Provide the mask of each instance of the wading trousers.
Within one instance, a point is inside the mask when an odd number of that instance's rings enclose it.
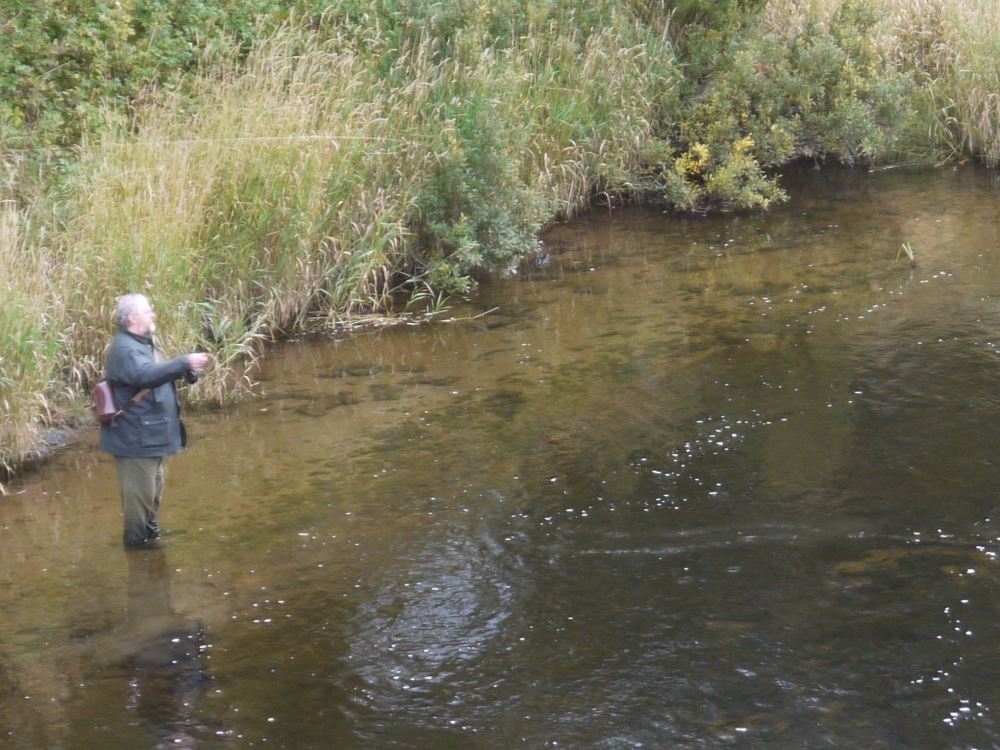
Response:
[[[127,547],[137,547],[159,536],[159,511],[164,481],[164,457],[127,457],[115,456],[116,470],[121,494],[124,523],[123,543]]]

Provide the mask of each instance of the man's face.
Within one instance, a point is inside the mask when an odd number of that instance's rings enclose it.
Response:
[[[129,331],[137,335],[147,337],[151,336],[156,330],[155,320],[157,315],[147,301],[137,310],[129,316]]]

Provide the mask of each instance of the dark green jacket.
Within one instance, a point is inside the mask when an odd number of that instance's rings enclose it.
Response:
[[[175,382],[189,370],[186,356],[160,361],[162,354],[155,346],[152,340],[122,330],[116,334],[108,354],[105,377],[113,386],[116,406],[123,408],[140,389],[150,388],[151,392],[115,420],[113,425],[101,426],[100,448],[117,456],[134,457],[157,457],[179,452],[186,443],[186,434],[180,419],[180,408]]]

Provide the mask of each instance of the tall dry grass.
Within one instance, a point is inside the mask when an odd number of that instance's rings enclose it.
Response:
[[[76,162],[55,181],[35,180],[23,207],[0,207],[0,405],[0,464],[11,466],[30,454],[42,428],[80,400],[80,390],[99,375],[111,328],[108,315],[117,295],[144,290],[158,309],[163,342],[169,351],[209,349],[218,363],[194,391],[197,398],[222,401],[250,388],[261,341],[385,309],[396,291],[461,290],[476,270],[508,270],[533,248],[538,229],[556,216],[568,216],[603,193],[610,200],[650,186],[650,153],[667,172],[685,155],[676,151],[687,129],[677,91],[740,91],[740,84],[683,80],[683,61],[675,60],[667,4],[652,0],[592,5],[527,1],[475,9],[460,3],[428,4],[416,20],[399,7],[384,19],[351,15],[310,25],[289,25],[257,43],[244,61],[233,51],[207,64],[181,97],[150,97],[128,130],[110,128],[81,146]],[[875,111],[882,86],[910,109],[877,125],[890,131],[883,141],[921,161],[969,158],[1000,164],[1000,3],[987,0],[770,0],[759,14],[741,20],[731,42],[744,57],[775,46],[758,44],[767,34],[791,43],[810,28],[838,36],[838,51],[879,48],[879,64],[845,62]],[[705,148],[743,143],[739,120],[729,130],[712,117]],[[719,67],[721,76],[756,70],[748,65]],[[868,159],[883,157],[874,146],[862,150]]]
[[[899,134],[910,146],[909,157],[923,161],[942,162],[966,159],[980,160],[991,166],[1000,165],[1000,4],[994,0],[869,0],[859,5],[878,19],[875,29],[876,46],[881,52],[884,68],[877,73],[883,77],[912,76],[916,85],[911,116],[916,132]],[[769,0],[762,14],[758,34],[771,33],[792,39],[812,23],[827,29],[848,6],[859,7],[856,0]]]
[[[385,276],[400,248],[407,207],[407,177],[378,155],[389,137],[406,148],[405,141],[384,131],[380,102],[371,100],[367,69],[354,53],[305,33],[287,30],[259,47],[244,66],[230,65],[206,73],[194,98],[147,111],[136,133],[111,135],[82,152],[80,186],[70,204],[71,221],[60,238],[66,264],[81,281],[69,295],[70,345],[81,361],[99,363],[107,335],[107,311],[94,300],[112,300],[127,289],[145,290],[157,304],[168,349],[208,348],[217,354],[216,366],[200,387],[202,396],[219,399],[248,383],[230,375],[254,357],[256,341],[275,332],[301,330],[310,311],[331,306],[343,315],[382,301]]]
[[[611,26],[588,35],[544,21],[502,48],[476,27],[458,31],[447,55],[428,34],[395,46],[383,37],[323,37],[314,31],[290,25],[257,45],[243,63],[227,56],[206,67],[190,93],[142,110],[129,132],[112,130],[81,147],[76,173],[66,189],[41,198],[28,215],[10,208],[3,216],[0,263],[6,299],[0,319],[4,356],[0,392],[5,402],[1,457],[8,466],[27,456],[53,398],[79,391],[98,378],[111,331],[109,316],[116,297],[131,290],[148,293],[158,312],[161,343],[169,352],[208,348],[217,362],[196,388],[200,399],[223,400],[249,388],[261,341],[387,308],[394,286],[409,279],[413,290],[428,284],[427,263],[457,264],[453,258],[430,258],[422,245],[454,206],[464,207],[456,223],[471,226],[460,275],[477,266],[510,267],[530,247],[538,228],[558,214],[571,215],[597,191],[627,187],[642,147],[671,88],[669,45],[623,13]],[[483,238],[493,232],[508,253],[492,255]]]
[[[879,0],[884,10],[882,44],[888,63],[916,75],[923,94],[922,108],[929,141],[942,152],[941,157],[948,159],[976,158],[992,166],[1000,165],[1000,4],[992,0]]]
[[[52,399],[62,391],[58,370],[63,318],[56,294],[58,271],[44,235],[33,236],[28,212],[17,208],[12,201],[0,204],[0,352],[0,405],[2,412],[0,423],[0,479],[18,461],[35,450],[39,439],[38,427],[52,418]]]
[[[805,33],[808,26],[815,24],[827,30],[831,21],[844,4],[845,0],[768,0],[762,11],[757,32],[763,34],[774,34],[790,39]]]

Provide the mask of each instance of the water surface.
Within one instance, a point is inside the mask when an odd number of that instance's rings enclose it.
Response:
[[[991,172],[877,173],[826,170],[789,176],[790,204],[763,215],[682,219],[642,209],[592,213],[546,235],[547,261],[484,288],[473,303],[450,310],[453,321],[283,344],[266,359],[257,400],[188,418],[193,447],[170,461],[163,521],[182,531],[164,552],[124,553],[112,462],[97,452],[93,435],[20,480],[0,503],[0,743],[13,748],[268,747],[448,748],[999,747],[998,605],[1000,355],[1000,186]],[[897,258],[902,242],[916,250],[916,266]]]

